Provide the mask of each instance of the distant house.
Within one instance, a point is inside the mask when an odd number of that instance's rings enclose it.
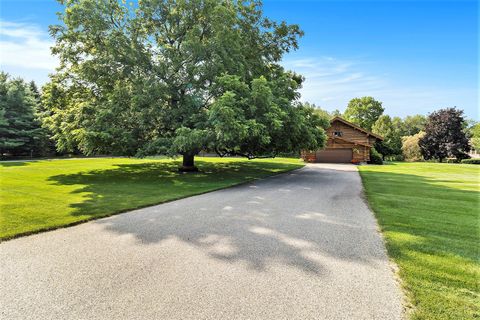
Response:
[[[471,158],[475,158],[473,159],[480,158],[480,154],[479,150],[476,150],[473,145],[473,143],[470,143],[470,148],[471,148],[468,154],[470,157]]]
[[[326,148],[322,150],[306,151],[302,152],[302,158],[307,162],[338,163],[355,163],[366,162],[370,160],[370,150],[376,141],[383,141],[382,137],[360,127],[340,117],[335,117],[330,122],[331,126],[326,131],[328,139],[326,144]]]

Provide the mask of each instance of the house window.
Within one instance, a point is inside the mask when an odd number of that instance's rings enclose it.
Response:
[[[340,131],[335,131],[334,133],[334,137],[340,137],[344,134]]]

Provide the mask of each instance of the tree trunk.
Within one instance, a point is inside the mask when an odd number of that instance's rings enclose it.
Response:
[[[186,153],[188,154],[183,154],[183,162],[182,167],[179,168],[179,171],[184,172],[196,172],[199,170],[198,169],[194,164],[194,158],[195,154],[191,153]]]

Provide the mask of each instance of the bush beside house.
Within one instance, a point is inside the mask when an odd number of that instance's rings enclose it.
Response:
[[[371,148],[370,155],[370,161],[367,163],[372,164],[383,164],[382,156],[375,148]]]

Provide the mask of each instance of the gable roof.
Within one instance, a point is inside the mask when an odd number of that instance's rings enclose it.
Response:
[[[332,125],[335,121],[339,121],[360,131],[370,136],[372,136],[378,139],[383,141],[384,139],[382,136],[375,134],[369,131],[364,129],[359,126],[344,119],[338,116],[335,116],[330,122]]]

